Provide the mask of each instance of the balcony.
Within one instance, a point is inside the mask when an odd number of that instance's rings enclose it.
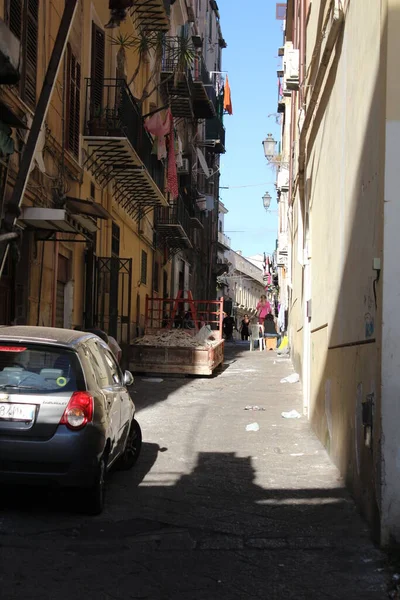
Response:
[[[206,119],[210,119],[216,116],[216,111],[215,107],[217,101],[215,88],[208,71],[203,58],[201,56],[195,58],[193,69],[193,104],[194,116],[197,118]]]
[[[132,17],[134,22],[138,24],[142,31],[149,31],[168,32],[170,27],[169,17],[170,11],[170,0],[134,0],[132,11]]]
[[[225,249],[230,249],[231,247],[231,239],[222,232],[219,231],[218,234],[218,244]]]
[[[183,69],[179,68],[179,37],[168,39],[168,47],[165,47],[161,71],[161,81],[162,85],[161,89],[164,102],[170,105],[172,113],[174,117],[182,117],[193,118],[193,107],[192,103],[193,85],[192,76],[188,65]]]
[[[161,190],[164,188],[164,165],[152,154],[153,140],[144,127],[140,110],[125,81],[121,79],[106,79],[102,81],[86,79],[86,98],[84,144],[86,153],[85,168],[91,172],[101,186],[105,187],[110,181],[114,180],[114,198],[132,218],[138,220],[155,206],[167,206],[167,201]]]
[[[158,207],[156,210],[156,231],[166,243],[171,253],[182,250],[192,248],[190,236],[191,230],[191,218],[180,196],[173,204],[167,207]]]
[[[218,154],[222,154],[226,152],[225,145],[225,129],[220,118],[217,116],[211,119],[207,119],[205,128],[206,132],[206,142],[208,145],[208,149]]]

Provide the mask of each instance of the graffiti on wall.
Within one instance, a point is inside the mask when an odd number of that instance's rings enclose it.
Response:
[[[368,339],[374,336],[374,318],[370,312],[366,312],[364,316],[365,328],[365,338]]]

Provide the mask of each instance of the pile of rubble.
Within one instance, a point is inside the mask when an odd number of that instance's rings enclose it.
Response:
[[[164,331],[161,331],[155,334],[147,334],[140,338],[137,338],[131,342],[134,344],[159,347],[184,347],[196,349],[196,348],[203,349],[217,344],[219,342],[215,338],[212,331],[208,327],[203,327],[197,334],[195,337],[181,329],[176,329]]]

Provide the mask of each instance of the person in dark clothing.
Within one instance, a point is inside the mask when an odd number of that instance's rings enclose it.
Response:
[[[86,332],[91,333],[98,336],[99,337],[107,344],[109,343],[109,341],[107,333],[100,329],[96,328],[89,328],[84,330]]]
[[[250,322],[249,318],[247,314],[245,314],[243,319],[241,322],[240,333],[241,331],[241,337],[242,341],[246,340],[246,342],[249,338],[250,332],[249,333]]]
[[[235,327],[235,321],[233,317],[225,313],[225,315],[223,321],[223,332],[226,340],[230,340],[232,339],[233,331]]]
[[[266,317],[264,321],[264,337],[276,337],[279,346],[280,336],[278,333],[276,325],[276,321],[273,314],[269,313]]]

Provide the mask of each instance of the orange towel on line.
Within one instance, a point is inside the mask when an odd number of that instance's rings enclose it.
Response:
[[[226,76],[225,84],[224,89],[224,111],[231,115],[233,114],[232,106],[231,93],[228,78],[228,76]]]

